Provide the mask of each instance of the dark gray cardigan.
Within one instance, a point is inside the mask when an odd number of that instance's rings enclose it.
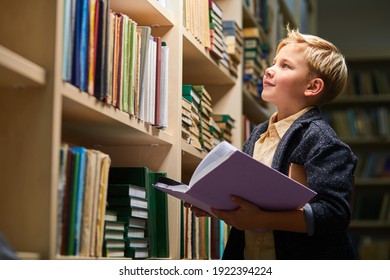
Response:
[[[354,250],[346,232],[351,216],[350,199],[353,183],[353,174],[358,161],[348,146],[341,141],[328,123],[321,118],[319,109],[313,108],[296,120],[287,131],[279,143],[273,159],[272,167],[287,175],[289,163],[293,162],[304,165],[308,181],[308,186],[318,193],[310,203],[312,209],[314,222],[314,232],[312,236],[306,234],[282,231],[274,231],[276,259],[351,259],[355,258]],[[244,231],[232,228],[222,259],[243,259],[244,239]],[[268,121],[257,126],[244,144],[243,151],[253,157],[254,146],[260,135],[268,129]]]

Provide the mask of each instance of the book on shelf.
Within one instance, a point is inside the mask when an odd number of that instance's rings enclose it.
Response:
[[[111,210],[117,211],[119,217],[133,217],[137,218],[148,219],[149,215],[149,210],[146,208],[139,207],[135,206],[130,207],[128,206],[124,206],[118,205],[120,206],[114,205],[110,205],[107,207]]]
[[[122,221],[118,219],[118,213],[110,209],[107,209],[105,214],[104,233],[103,252],[103,256],[108,257],[124,257],[125,255],[126,242],[126,238],[128,234],[128,228],[126,222]]]
[[[169,47],[162,37],[152,36],[150,26],[141,26],[127,15],[122,13],[117,13],[110,10],[110,0],[81,0],[79,1],[66,1],[64,10],[63,61],[62,77],[64,81],[69,83],[128,114],[162,129],[168,127],[168,93]]]
[[[122,218],[129,220],[129,227],[146,227],[147,231],[147,236],[150,253],[150,257],[169,257],[169,247],[168,212],[167,198],[165,193],[155,189],[151,186],[156,182],[157,178],[166,176],[166,173],[162,172],[156,172],[151,170],[147,167],[112,167],[110,170],[110,184],[131,184],[139,186],[146,190],[148,206],[147,204],[148,213],[146,219],[140,219],[134,212],[136,208],[132,207],[131,214],[127,211],[119,211],[117,206],[114,206]],[[129,219],[141,223],[140,225],[131,224]],[[113,207],[111,202],[111,208]]]
[[[138,248],[128,247],[127,249],[126,247],[125,256],[127,257],[135,259],[144,259],[149,257],[149,252],[147,248]]]
[[[232,210],[237,208],[237,205],[230,200],[231,195],[236,195],[257,205],[265,210],[275,211],[296,209],[302,206],[315,196],[315,192],[305,186],[274,169],[259,162],[248,155],[242,152],[224,140],[223,142],[216,147],[203,159],[194,172],[188,185],[181,183],[169,178],[161,177],[155,185],[156,188],[212,214],[211,208],[226,210]]]
[[[120,196],[120,195],[124,196],[128,195],[134,197],[142,198],[146,199],[146,189],[142,187],[132,184],[109,184],[108,189],[108,195],[111,196]]]
[[[129,196],[108,196],[107,201],[107,202],[109,205],[110,206],[127,206],[132,208],[135,207],[146,209],[148,208],[148,201],[149,200],[136,197],[134,197],[127,195]]]
[[[113,221],[105,220],[105,224],[104,226],[105,230],[119,230],[123,232],[126,230],[126,226],[125,222],[118,220]]]
[[[94,90],[93,95],[98,99],[103,101],[107,101],[108,97],[108,70],[111,65],[108,65],[108,50],[109,48],[108,43],[108,39],[109,23],[110,23],[109,19],[110,9],[109,4],[109,0],[99,0],[99,11],[97,25],[96,62],[95,69],[94,86]]]
[[[57,228],[58,232],[57,247],[57,252],[62,255],[101,256],[104,228],[104,223],[108,169],[110,165],[110,159],[108,155],[96,150],[87,149],[83,147],[71,147],[64,143],[61,148],[60,182],[58,188],[58,215]]]
[[[232,131],[234,127],[235,119],[234,119],[228,114],[213,114],[213,116],[212,117],[214,121],[218,126],[220,130],[221,139],[222,139],[229,142],[230,144],[232,141]]]

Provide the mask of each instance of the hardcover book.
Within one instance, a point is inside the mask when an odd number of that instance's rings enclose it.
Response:
[[[223,210],[234,210],[238,206],[232,202],[230,196],[235,195],[253,203],[265,210],[278,211],[296,209],[302,206],[317,194],[302,184],[294,180],[274,169],[263,164],[242,152],[224,140],[210,152],[201,162],[196,169],[188,185],[181,183],[169,178],[161,177],[154,186],[158,189],[163,191],[211,214],[211,208]]]

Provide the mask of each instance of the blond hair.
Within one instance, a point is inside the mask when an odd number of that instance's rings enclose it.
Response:
[[[282,48],[288,44],[302,44],[304,47],[304,52],[305,58],[308,64],[309,72],[309,78],[313,78],[317,77],[322,79],[324,82],[324,89],[320,99],[320,105],[322,105],[329,102],[338,96],[345,88],[347,84],[348,74],[347,66],[344,57],[335,45],[317,36],[304,34],[301,34],[298,29],[292,31],[287,25],[287,37],[280,42],[277,48],[276,53]]]

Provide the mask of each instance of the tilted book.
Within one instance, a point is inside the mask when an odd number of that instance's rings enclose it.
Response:
[[[279,211],[296,209],[301,207],[317,194],[307,187],[276,170],[261,163],[250,156],[242,152],[227,142],[223,141],[207,154],[195,170],[188,185],[176,181],[172,179],[161,177],[154,186],[163,191],[211,214],[211,208],[222,210],[233,210],[237,208],[237,205],[231,201],[231,195],[235,195],[257,205],[264,210]]]

